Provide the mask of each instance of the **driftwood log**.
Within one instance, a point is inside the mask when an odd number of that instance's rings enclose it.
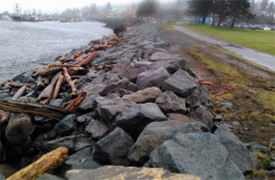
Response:
[[[24,86],[20,88],[14,95],[11,99],[12,100],[16,101],[17,100],[26,92],[27,86]]]
[[[72,96],[76,96],[77,94],[77,89],[69,74],[67,69],[64,67],[63,70],[64,76],[66,81],[70,86],[72,90],[71,94]]]
[[[4,111],[7,111],[17,113],[23,113],[41,116],[49,118],[55,120],[59,120],[63,118],[67,115],[73,113],[70,111],[66,110],[62,108],[57,107],[48,105],[35,103],[23,102],[1,100],[0,103],[0,109]]]
[[[86,92],[81,92],[78,97],[74,100],[67,106],[66,107],[67,110],[72,111],[76,111],[78,108],[81,102],[83,101],[87,94]]]
[[[57,73],[57,72],[62,71],[62,67],[52,67],[54,68],[40,70],[33,74],[33,77],[40,76],[44,76]]]
[[[48,153],[44,155],[39,159],[28,166],[17,172],[8,178],[6,179],[9,180],[33,180],[37,178],[43,174],[52,170],[59,166],[67,159],[68,153],[68,149],[64,147],[61,147]]]

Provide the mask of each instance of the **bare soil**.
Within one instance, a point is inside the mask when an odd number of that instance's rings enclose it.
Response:
[[[173,30],[165,30],[163,29],[161,33],[163,39],[171,45],[168,51],[179,54],[182,58],[186,60],[188,66],[201,78],[214,83],[208,86],[210,93],[218,95],[210,95],[214,108],[213,107],[214,114],[219,114],[223,115],[224,119],[221,123],[226,123],[232,125],[234,133],[244,142],[256,142],[260,144],[266,145],[269,143],[269,139],[275,137],[275,128],[274,109],[257,98],[259,93],[268,99],[270,98],[274,99],[275,81],[275,73],[254,65],[242,60],[238,57],[226,52],[219,47],[207,43],[193,38],[181,32]],[[202,59],[202,55],[214,62],[225,64],[227,71],[223,71],[223,69],[219,67],[221,69],[210,67]],[[220,107],[219,103],[223,101],[226,102],[231,102],[233,105],[233,109],[229,110]],[[228,73],[228,67],[240,73],[240,76],[236,77],[230,73]],[[243,82],[244,85],[234,85],[234,81]],[[191,49],[195,49],[201,56],[197,56]]]

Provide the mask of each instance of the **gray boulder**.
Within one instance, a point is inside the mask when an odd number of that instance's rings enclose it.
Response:
[[[243,180],[245,179],[241,171],[236,164],[230,160],[228,152],[225,147],[221,144],[216,136],[209,133],[193,133],[185,134],[179,133],[170,140],[165,141],[162,145],[155,149],[151,155],[149,160],[148,165],[152,167],[161,167],[169,170],[172,172],[187,173],[194,174],[198,176],[203,180]]]
[[[155,61],[170,60],[174,60],[179,58],[179,56],[177,55],[172,54],[165,52],[156,52],[152,54],[150,58],[150,61],[155,62]]]
[[[152,103],[148,103],[144,104],[139,104],[134,106],[126,111],[122,113],[118,116],[117,117],[114,122],[114,125],[123,129],[130,135],[135,139],[137,138],[147,124],[148,124],[155,121],[163,121],[167,120],[167,118],[162,112],[156,104]]]
[[[92,138],[97,140],[102,138],[103,137],[108,133],[110,129],[109,128],[104,122],[96,120],[91,120],[87,126],[86,125],[85,131],[89,133],[91,133]]]
[[[165,91],[164,93],[160,94],[160,96],[155,100],[156,104],[160,107],[162,111],[167,112],[165,113],[172,112],[184,113],[186,112],[186,108],[185,101],[184,99],[180,98],[175,94],[171,91]]]
[[[186,97],[191,94],[193,90],[197,87],[198,87],[198,83],[196,79],[191,76],[185,71],[181,69],[179,69],[176,73],[171,76],[171,77],[164,81],[162,88],[165,90],[170,91],[172,91],[178,95],[184,97]]]
[[[197,133],[202,132],[201,127],[202,129],[202,125],[198,123],[187,123],[175,121],[170,120],[172,121],[154,122],[153,122],[146,126],[131,149],[128,157],[131,163],[142,166],[145,162],[147,162],[152,151],[159,146],[166,140],[170,139],[176,134],[179,132],[184,133],[192,133],[190,132]]]
[[[199,121],[204,124],[208,127],[211,128],[212,126],[213,120],[213,116],[211,112],[204,106],[200,105],[202,106],[200,106],[194,111],[190,113],[191,117],[192,118],[197,120],[198,121]]]
[[[157,69],[163,67],[171,74],[175,73],[180,67],[180,62],[178,62],[174,60],[170,60],[170,61],[165,60],[163,61],[158,61],[153,63],[148,66],[149,69]]]
[[[160,89],[157,87],[152,87],[148,88],[145,89],[141,90],[140,90],[134,93],[127,95],[125,95],[121,98],[128,101],[132,101],[138,103],[150,102],[154,102],[157,97],[162,93]]]
[[[70,114],[72,115],[68,115],[61,120],[60,121],[56,126],[60,135],[63,136],[67,136],[71,134],[72,134],[72,133],[76,128],[76,122],[77,116],[74,114]]]
[[[225,126],[221,126],[223,125],[219,126],[218,127],[214,133],[219,139],[219,140],[227,149],[229,153],[229,159],[233,161],[239,168],[241,171],[245,173],[245,172],[254,170],[255,168],[253,165],[252,157],[246,146],[232,133],[230,129]]]
[[[140,168],[134,167],[112,166],[104,166],[97,169],[91,170],[86,169],[78,170],[71,170],[66,173],[66,178],[69,180],[123,180],[200,180],[200,178],[196,176],[192,175],[184,174],[180,174],[172,173],[168,171],[161,168],[144,168],[146,167]]]
[[[137,83],[138,89],[144,89],[148,87],[156,86],[157,87],[161,87],[163,83],[166,79],[170,77],[170,75],[165,68],[158,68],[160,69],[155,69],[146,71],[140,74],[139,75],[137,78]]]
[[[123,165],[127,165],[127,155],[129,150],[133,144],[134,143],[132,138],[123,130],[122,129],[117,127],[109,134],[96,143],[94,149],[94,159],[101,164]]]
[[[168,113],[168,117],[171,121],[172,120],[188,123],[193,122],[195,122],[197,121],[185,115],[178,113],[170,113],[169,115]]]

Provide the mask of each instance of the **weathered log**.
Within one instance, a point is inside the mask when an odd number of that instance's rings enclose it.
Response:
[[[69,74],[67,69],[64,67],[63,70],[64,76],[66,81],[70,86],[72,90],[71,94],[72,96],[76,96],[77,92],[77,89]]]
[[[12,100],[16,101],[17,100],[26,92],[27,86],[24,86],[20,88],[14,95],[11,99]]]
[[[81,102],[83,101],[87,94],[86,92],[81,92],[78,97],[74,100],[67,106],[66,107],[67,110],[72,111],[76,111],[78,108]]]
[[[52,64],[48,66],[52,68],[53,67],[82,67],[80,65],[68,64]]]
[[[33,77],[42,76],[44,76],[57,73],[57,72],[62,71],[62,67],[53,67],[55,68],[45,69],[41,70],[36,72],[36,73],[33,74]]]
[[[44,155],[36,161],[24,168],[14,174],[8,178],[6,179],[9,180],[33,180],[37,178],[43,174],[52,170],[59,166],[67,159],[68,153],[68,149],[64,147],[60,147]]]
[[[52,99],[56,99],[56,97],[57,97],[60,90],[62,84],[64,80],[64,76],[61,74],[59,74],[59,77],[55,87],[54,92],[52,98]]]
[[[4,111],[12,112],[17,113],[24,113],[28,114],[41,116],[49,118],[55,120],[59,120],[63,118],[67,115],[73,112],[71,112],[65,109],[53,106],[43,104],[35,103],[24,102],[20,102],[9,100],[1,100],[0,103],[0,109]]]
[[[105,45],[99,44],[101,45],[94,45],[93,48],[94,49],[97,51],[101,50],[105,50],[105,49],[113,47],[112,45]]]
[[[52,97],[54,88],[57,81],[59,77],[59,74],[61,73],[56,74],[54,77],[53,77],[51,82],[40,94],[37,99],[40,100],[43,98],[47,98],[48,100],[49,101]]]
[[[77,64],[81,66],[90,64],[97,56],[98,58],[98,52],[96,51],[92,53],[90,53],[90,54],[87,58],[79,62],[79,63]]]
[[[29,87],[31,87],[35,85],[34,83],[8,83],[9,86],[16,88],[20,88],[24,86]]]

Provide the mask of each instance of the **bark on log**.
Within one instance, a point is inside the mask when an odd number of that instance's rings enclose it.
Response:
[[[44,155],[36,161],[31,164],[28,166],[17,172],[8,178],[6,179],[9,180],[33,180],[37,178],[43,174],[52,170],[59,166],[67,159],[68,153],[68,149],[64,147],[61,147]]]
[[[62,67],[55,67],[53,68],[41,70],[33,74],[33,77],[42,76],[44,76],[57,73],[58,71],[62,71]]]
[[[47,98],[48,102],[52,97],[54,88],[57,81],[59,77],[59,74],[61,73],[56,74],[54,77],[53,77],[51,82],[40,94],[37,99],[40,100],[43,98]]]
[[[48,66],[52,68],[55,67],[63,67],[61,68],[66,67],[82,67],[80,65],[68,64],[53,64]]]
[[[73,113],[70,111],[66,110],[62,108],[57,107],[43,104],[36,103],[22,102],[1,100],[0,103],[0,109],[4,111],[12,112],[17,113],[23,113],[41,116],[49,118],[55,120],[59,120],[63,118],[67,115]]]
[[[72,96],[76,96],[77,92],[77,89],[69,74],[67,69],[65,68],[63,68],[64,76],[66,81],[70,86],[72,90],[71,94]]]
[[[52,98],[52,99],[56,99],[56,97],[57,97],[60,90],[62,84],[64,80],[64,76],[61,74],[60,73],[58,80],[56,84]]]
[[[67,110],[72,111],[76,111],[78,108],[81,102],[83,101],[87,94],[86,92],[81,92],[78,97],[74,100],[67,106],[66,107]]]
[[[81,66],[90,64],[94,59],[98,57],[98,52],[96,51],[92,53],[91,53],[87,58],[79,62],[79,63],[77,64]]]
[[[12,100],[16,101],[17,100],[24,94],[27,88],[27,86],[24,86],[20,88],[14,95],[11,99]]]

